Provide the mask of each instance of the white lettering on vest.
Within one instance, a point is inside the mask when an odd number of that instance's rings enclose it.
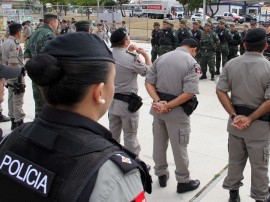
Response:
[[[12,158],[10,156],[6,155],[5,156],[1,164],[0,169],[2,169],[2,166],[5,165],[9,165],[11,162]],[[5,161],[8,160],[7,162]]]
[[[38,174],[37,170],[36,169],[32,169],[28,172],[27,176],[26,181],[28,184],[28,185],[32,185],[31,186],[35,184],[35,180],[32,180],[32,182],[30,182],[30,176],[32,172],[34,172],[36,177]]]
[[[47,192],[47,188],[46,190],[47,186],[47,176],[45,175],[42,180],[41,180],[36,188],[39,189],[39,187],[43,187],[43,191],[45,195]]]

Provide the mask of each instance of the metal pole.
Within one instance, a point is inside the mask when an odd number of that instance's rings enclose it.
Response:
[[[131,11],[129,7],[129,9],[129,34],[130,32],[130,13]]]
[[[207,21],[206,20],[206,0],[203,0],[203,22]]]
[[[99,17],[100,3],[99,0],[97,0],[98,11],[97,12],[97,19],[98,21]]]
[[[148,20],[148,16],[147,19],[147,40],[148,38],[148,25],[149,21]],[[147,17],[148,15],[148,7],[147,9]]]

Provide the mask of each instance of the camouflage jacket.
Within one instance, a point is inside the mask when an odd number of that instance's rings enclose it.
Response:
[[[200,42],[200,47],[202,51],[215,51],[220,42],[219,38],[215,32],[211,30],[212,31],[206,32],[205,30],[202,34]]]
[[[241,41],[241,34],[236,30],[232,32],[231,31],[232,37],[233,40],[227,44],[230,46],[236,46],[240,45]]]
[[[56,37],[55,33],[53,31],[48,25],[44,24],[43,27],[37,30],[31,35],[25,51],[24,53],[24,57],[27,58],[31,58],[34,56],[38,55],[41,50],[45,45],[46,42]]]

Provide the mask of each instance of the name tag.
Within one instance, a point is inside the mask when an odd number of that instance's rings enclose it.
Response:
[[[48,170],[24,158],[9,151],[8,150],[4,156],[0,158],[0,172],[21,184],[25,187],[26,187],[44,196],[47,196],[48,194],[54,178],[55,174]]]

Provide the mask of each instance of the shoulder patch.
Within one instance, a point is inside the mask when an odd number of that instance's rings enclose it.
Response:
[[[130,157],[126,154],[124,153],[117,153],[110,157],[110,158],[121,170],[124,174],[125,174],[136,168],[137,168],[137,163]]]
[[[200,74],[200,66],[198,64],[194,64],[194,67],[195,73]]]

